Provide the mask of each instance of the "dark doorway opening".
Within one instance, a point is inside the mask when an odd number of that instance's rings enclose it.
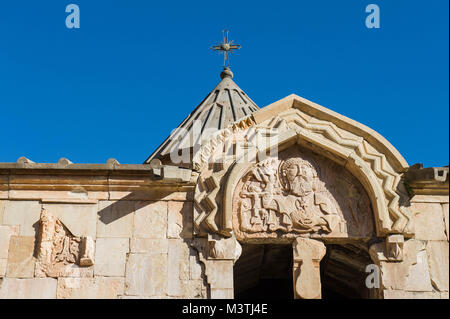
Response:
[[[260,244],[242,244],[242,254],[234,266],[234,280],[235,298],[240,299],[252,298],[261,299],[265,298],[276,299],[293,299],[292,268],[292,262],[293,258],[291,245],[268,244],[264,245]]]
[[[236,299],[246,299],[250,298],[261,299],[267,298],[274,299],[294,299],[292,271],[293,254],[291,245],[269,244],[242,244],[242,254],[234,266],[234,294]],[[368,275],[365,271],[367,265],[372,264],[366,244],[327,244],[327,252],[320,264],[322,289],[322,299],[347,299],[376,298],[375,292],[366,287],[365,282]]]
[[[365,281],[368,275],[365,271],[367,265],[372,263],[367,246],[362,243],[361,245],[355,244],[351,244],[335,245],[327,244],[327,252],[320,264],[322,289],[322,299],[358,299],[373,298],[373,292],[366,287]]]

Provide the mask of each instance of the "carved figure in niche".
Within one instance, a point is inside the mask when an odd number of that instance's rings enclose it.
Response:
[[[93,251],[94,243],[91,237],[76,237],[64,226],[62,222],[53,215],[42,208],[40,222],[40,226],[38,246],[38,259],[36,265],[35,275],[38,277],[43,277],[47,276],[51,277],[70,276],[80,272],[76,264],[80,266],[89,266],[93,265]]]
[[[243,199],[240,204],[241,222],[241,230],[252,233],[266,231],[274,232],[276,231],[302,233],[322,232],[329,233],[342,221],[334,205],[327,196],[325,187],[318,177],[317,171],[310,161],[295,157],[282,162],[275,159],[270,159],[259,163],[246,175],[240,197]]]

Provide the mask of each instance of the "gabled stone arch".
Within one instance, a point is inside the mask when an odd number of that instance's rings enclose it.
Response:
[[[233,223],[233,196],[239,182],[249,171],[252,165],[258,165],[268,158],[267,154],[274,149],[285,150],[289,148],[297,148],[311,152],[342,167],[358,181],[370,200],[377,238],[385,238],[382,248],[377,246],[381,257],[391,262],[401,261],[404,237],[414,236],[413,218],[409,210],[409,200],[401,180],[408,167],[407,163],[394,147],[376,132],[363,125],[295,95],[291,95],[254,113],[248,117],[223,130],[219,131],[206,142],[194,156],[193,168],[198,174],[194,198],[194,231],[198,250],[209,273],[223,272],[222,266],[227,265],[228,280],[226,284],[218,284],[213,277],[209,282],[212,291],[232,287],[232,265],[239,257],[241,250],[238,240],[249,240],[237,233]],[[330,223],[317,222],[322,229],[315,228],[307,234],[295,234],[288,236],[278,236],[273,243],[291,242],[293,246],[295,293],[297,298],[320,298],[320,278],[318,265],[325,252],[324,244],[343,239],[351,241],[356,239],[343,231],[338,237]],[[313,290],[309,289],[302,278],[316,278]],[[259,238],[249,238],[263,244],[270,235],[264,234]],[[276,128],[277,138],[267,139]],[[228,151],[243,149],[242,153],[238,154]],[[267,141],[269,143],[259,143],[258,138]],[[321,199],[313,204],[321,205]],[[335,225],[343,223],[339,221]]]
[[[294,144],[298,144],[334,161],[349,170],[362,184],[371,200],[378,237],[384,237],[390,234],[401,234],[407,237],[413,236],[413,220],[408,208],[408,201],[401,182],[401,178],[408,165],[395,148],[376,132],[358,123],[318,105],[294,95],[292,95],[254,113],[249,117],[227,129],[220,131],[207,143],[200,150],[194,160],[194,167],[199,173],[195,196],[194,223],[197,227],[198,235],[213,233],[228,237],[232,236],[232,196],[234,188],[249,164],[240,163],[239,158],[256,156],[258,162],[269,149]],[[240,141],[251,144],[250,136],[263,136],[275,128],[278,130],[278,138],[267,145],[248,145],[244,153],[237,157],[226,153],[227,145]],[[221,163],[217,165],[217,159],[222,159]]]

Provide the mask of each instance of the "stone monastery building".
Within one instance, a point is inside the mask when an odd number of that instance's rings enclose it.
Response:
[[[112,158],[104,164],[75,164],[64,158],[53,164],[36,163],[22,156],[16,163],[0,163],[0,298],[302,298],[449,298],[449,188],[448,167],[425,168],[419,164],[410,166],[396,149],[386,139],[370,128],[296,95],[290,95],[261,109],[235,83],[230,68],[223,68],[220,82],[180,125],[178,129],[142,164],[121,164]]]

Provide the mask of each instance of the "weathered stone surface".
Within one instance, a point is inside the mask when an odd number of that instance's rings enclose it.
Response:
[[[442,204],[444,216],[445,226],[445,228],[447,239],[448,242],[450,237],[449,228],[449,205],[447,202],[446,204]]]
[[[89,258],[93,259],[92,254],[93,250],[91,237],[75,237],[59,219],[45,209],[42,209],[41,214],[39,228],[37,248],[37,260],[35,270],[35,277],[93,277],[93,268],[80,267],[82,259],[84,266],[92,266],[92,261],[85,263]]]
[[[319,241],[306,238],[296,238],[293,244],[293,262],[294,292],[296,298],[307,299],[317,299],[321,298],[320,262],[326,252],[325,245]]]
[[[145,201],[192,201],[193,197],[193,192],[188,190],[189,191],[173,191],[173,189],[168,189],[157,186],[150,189],[144,190],[122,191],[109,191],[109,200],[122,200],[125,196],[128,200]]]
[[[431,279],[432,284],[435,289],[442,292],[449,290],[449,243],[446,241],[429,241],[426,248],[428,258],[428,262]]]
[[[183,281],[182,284],[184,289],[182,297],[186,299],[197,298],[206,298],[206,287],[204,287],[203,282],[202,280],[191,280],[187,281]]]
[[[194,280],[198,279],[202,279],[202,266],[200,261],[199,261],[197,256],[193,255],[192,254],[189,258],[190,262],[189,261],[190,267],[190,279]]]
[[[217,240],[212,240],[212,239],[208,241],[209,254],[208,258],[214,259],[237,260],[242,252],[242,248],[238,241],[233,237],[231,238],[224,238]]]
[[[4,209],[5,211],[6,201],[4,200],[0,200],[0,223],[1,225],[3,221]],[[2,192],[0,189],[0,198],[2,198],[1,194]],[[0,180],[1,182],[1,178],[0,176]]]
[[[7,225],[20,225],[20,231],[19,235],[24,236],[35,236],[35,225],[39,220],[40,215],[41,211],[41,204],[37,201],[7,201],[5,207],[2,224]]]
[[[30,236],[11,236],[10,241],[10,246],[8,256],[8,261],[6,277],[26,278],[30,278],[34,276],[35,259],[33,256],[34,250],[34,246],[35,238]]]
[[[8,252],[10,241],[10,237],[14,235],[18,236],[19,234],[19,226],[8,226],[0,225],[0,259],[9,257],[8,256]]]
[[[58,278],[57,295],[57,299],[111,299],[116,298],[124,293],[124,278],[108,277],[97,277],[93,278]]]
[[[136,202],[136,210],[134,218],[134,232],[133,236],[140,238],[152,238],[156,239],[161,238],[166,238],[167,228],[167,202]]]
[[[166,295],[167,291],[167,284],[168,258],[167,254],[130,254],[127,262],[126,271],[126,283],[125,294],[128,295],[153,296],[159,296]]]
[[[57,190],[26,189],[16,190],[11,189],[9,192],[9,199],[26,200],[42,200],[43,202],[62,203],[96,203],[97,200],[108,200],[108,191],[99,191],[81,192],[62,190],[61,191]],[[74,183],[74,180],[69,180],[68,183]],[[96,177],[90,176],[91,179]],[[41,178],[45,176],[41,176]]]
[[[416,194],[418,195],[414,195],[411,199],[411,203],[420,203],[418,202],[427,203],[449,203],[449,196],[443,195],[426,195]]]
[[[0,259],[0,278],[4,277],[6,274],[7,263],[7,259],[6,258],[2,259],[4,258]]]
[[[426,242],[413,239],[404,242],[404,258],[402,262],[388,262],[380,261],[383,287],[390,290],[423,291],[432,291],[430,276],[428,268],[428,264],[426,248]]]
[[[173,201],[168,203],[168,219],[167,238],[192,238],[193,232],[193,224],[192,220],[193,216],[192,214],[193,210],[193,206],[192,202],[175,202]]]
[[[233,260],[212,260],[208,261],[208,265],[206,269],[206,274],[208,282],[211,286],[211,288],[218,288],[222,289],[226,288],[229,289],[233,289]]]
[[[97,238],[96,245],[96,251],[94,268],[94,272],[95,276],[124,276],[125,272],[126,255],[129,250],[129,238]]]
[[[81,238],[80,249],[80,258],[79,262],[80,266],[86,267],[87,266],[91,266],[94,264],[95,246],[94,240],[90,237],[83,237]]]
[[[234,294],[233,289],[227,288],[212,288],[211,291],[211,299],[233,299]]]
[[[93,204],[44,204],[43,208],[53,215],[63,223],[74,236],[81,237],[89,236],[95,239],[96,235],[97,213],[97,205]]]
[[[99,201],[99,208],[97,228],[97,237],[131,237],[133,232],[133,224],[135,205],[134,201],[118,200],[120,201]]]
[[[445,232],[445,227],[443,209],[441,203],[412,203],[411,208],[413,213],[415,213],[415,238],[423,240],[447,240]]]
[[[168,283],[167,294],[170,296],[180,296],[180,297],[184,295],[184,289],[183,285],[182,280],[189,280],[189,246],[181,240],[173,239],[169,239],[168,260]]]
[[[385,299],[441,299],[441,296],[439,292],[418,292],[399,290],[384,290],[383,294]]]
[[[140,253],[163,254],[168,254],[168,239],[162,239],[140,238],[131,238],[130,251],[132,253]]]
[[[165,296],[167,295],[159,296],[145,296],[127,295],[122,295],[124,296],[119,296],[118,299],[168,299],[171,297]]]
[[[39,278],[27,279],[7,278],[3,278],[0,284],[0,299],[55,299],[56,297],[57,280],[52,278]]]

